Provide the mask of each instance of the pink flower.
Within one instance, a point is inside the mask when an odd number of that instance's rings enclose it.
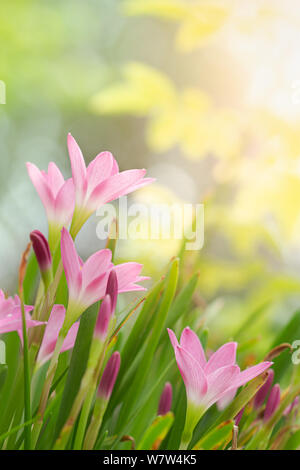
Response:
[[[47,216],[49,227],[49,243],[52,249],[55,248],[51,244],[56,242],[60,231],[63,226],[68,226],[71,222],[74,209],[74,198],[75,200],[73,180],[69,179],[65,181],[58,167],[52,162],[49,163],[48,169],[48,173],[41,171],[33,164],[28,162],[27,165],[28,174],[44,206]]]
[[[111,251],[106,248],[95,253],[84,263],[78,255],[72,238],[67,230],[63,227],[61,238],[61,251],[63,264],[69,291],[69,301],[67,314],[68,318],[68,323],[72,324],[87,308],[104,297],[110,272],[113,268],[117,276],[118,292],[137,291],[146,290],[141,286],[136,283],[149,278],[139,275],[143,265],[136,263],[126,263],[114,266],[111,260]]]
[[[86,167],[82,153],[77,143],[71,134],[68,134],[67,142],[71,164],[76,196],[76,203],[73,223],[75,236],[84,223],[97,208],[104,204],[127,194],[152,182],[152,178],[144,178],[146,170],[142,169],[128,170],[120,173],[117,163],[113,156],[110,152],[102,152],[96,156],[94,160]]]
[[[186,388],[188,402],[196,409],[201,410],[201,414],[216,402],[222,399],[225,395],[243,385],[269,368],[272,363],[268,362],[264,362],[249,368],[241,372],[239,367],[236,364],[236,353],[237,343],[233,342],[227,343],[222,346],[206,361],[205,354],[200,341],[196,334],[189,328],[185,328],[182,333],[179,343],[173,331],[168,329],[171,342],[175,352],[176,360]]]
[[[172,396],[173,394],[172,389],[172,385],[168,382],[167,381],[164,388],[160,398],[158,409],[158,415],[162,416],[166,414],[171,410],[172,402]]]
[[[63,324],[65,317],[66,311],[64,305],[54,305],[51,312],[48,322],[46,326],[42,342],[38,355],[37,360],[38,366],[40,366],[49,360],[55,348],[59,332]],[[63,343],[61,351],[62,352],[66,351],[73,348],[76,338],[79,326],[79,322],[77,322],[72,325]]]
[[[22,332],[22,317],[21,304],[20,300],[18,296],[6,298],[2,290],[0,290],[0,334],[15,331]],[[25,305],[25,312],[26,324],[27,328],[38,326],[43,324],[43,322],[32,320],[29,312],[33,310],[33,307]]]

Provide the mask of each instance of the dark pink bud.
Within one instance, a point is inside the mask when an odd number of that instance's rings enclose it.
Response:
[[[294,409],[298,407],[299,403],[299,396],[297,396],[291,404],[284,410],[283,414],[284,416],[288,416]]]
[[[172,385],[168,382],[167,381],[164,388],[160,398],[158,410],[158,415],[163,415],[167,414],[170,410],[172,405]]]
[[[264,420],[265,422],[269,420],[272,416],[276,410],[279,405],[280,401],[280,388],[279,384],[276,384],[271,390],[266,406],[264,414]]]
[[[238,426],[240,422],[243,415],[244,411],[245,408],[243,407],[235,417],[234,419],[234,423],[237,427]]]
[[[47,240],[41,232],[37,230],[31,231],[30,237],[39,267],[45,288],[47,290],[49,286],[52,281],[52,259],[50,250],[49,245]]]
[[[274,371],[270,368],[268,372],[268,377],[266,381],[263,386],[259,389],[255,396],[254,401],[254,406],[257,410],[261,407],[265,400],[271,388],[274,378]]]
[[[106,339],[107,334],[110,320],[112,312],[111,305],[111,297],[108,295],[106,295],[101,303],[97,319],[94,333],[96,337],[103,341]]]
[[[106,294],[110,295],[111,299],[111,304],[112,314],[115,312],[118,294],[118,282],[116,272],[113,270],[111,270],[108,279],[106,290]]]
[[[109,400],[113,390],[120,366],[120,356],[119,352],[114,352],[108,361],[103,373],[98,389],[98,396],[103,398]]]

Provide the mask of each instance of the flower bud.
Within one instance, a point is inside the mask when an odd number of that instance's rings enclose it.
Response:
[[[235,417],[234,419],[234,423],[237,427],[238,426],[240,422],[244,412],[245,407],[243,407]]]
[[[94,333],[97,338],[102,342],[104,342],[106,338],[108,331],[110,320],[112,313],[111,303],[111,299],[110,295],[106,295],[103,300],[100,307],[97,319]]]
[[[42,277],[44,283],[47,288],[52,279],[52,259],[50,250],[47,239],[45,237],[39,230],[35,230],[30,233],[30,239],[32,243],[33,250],[34,250],[39,267]]]
[[[103,373],[98,389],[98,397],[104,398],[105,400],[109,400],[113,390],[120,366],[120,356],[119,352],[114,352],[108,361]]]
[[[111,270],[108,278],[106,290],[106,294],[110,295],[111,301],[111,305],[112,315],[115,311],[117,302],[118,292],[118,284],[117,275],[115,271]]]
[[[170,410],[172,405],[172,385],[168,382],[167,381],[164,388],[160,398],[158,410],[158,415],[163,415],[167,414]]]
[[[299,403],[299,396],[297,396],[292,403],[288,406],[286,408],[283,413],[284,416],[288,416],[294,409],[298,407]]]
[[[264,422],[268,421],[272,416],[276,410],[279,405],[280,401],[280,388],[279,384],[276,384],[271,390],[266,406],[264,414]]]
[[[274,378],[274,371],[270,368],[268,372],[268,377],[266,381],[258,391],[255,396],[254,399],[254,407],[255,409],[259,409],[261,407],[265,400],[271,388]]]

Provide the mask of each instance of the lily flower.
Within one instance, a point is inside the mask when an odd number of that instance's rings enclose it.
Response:
[[[154,181],[152,178],[144,178],[146,171],[145,169],[136,169],[119,172],[118,164],[111,153],[106,151],[99,153],[87,168],[82,153],[77,143],[71,134],[68,134],[67,142],[71,165],[76,197],[75,210],[73,219],[71,233],[74,238],[82,226],[94,211],[104,204],[112,201]]]
[[[238,388],[262,373],[271,366],[272,362],[263,362],[255,366],[249,368],[241,372],[239,367],[236,364],[236,355],[237,343],[233,342],[226,343],[213,353],[207,362],[204,351],[198,336],[189,328],[185,328],[182,333],[179,343],[173,331],[168,329],[169,336],[175,353],[175,357],[186,388],[187,398],[187,409],[186,426],[183,435],[183,446],[186,447],[190,440],[194,428],[207,409],[222,398],[231,391]]]
[[[87,308],[103,298],[105,295],[110,272],[113,268],[117,278],[118,292],[139,291],[146,289],[136,283],[149,278],[139,275],[143,265],[136,263],[126,263],[114,266],[111,260],[111,251],[108,249],[101,250],[95,253],[84,263],[78,255],[72,238],[67,230],[63,227],[61,238],[61,251],[63,264],[69,291],[69,295],[68,308],[64,328],[69,328]],[[113,302],[115,306],[115,300]]]
[[[13,299],[12,297],[6,298],[2,290],[0,290],[0,334],[9,332],[13,331],[22,332],[22,318],[21,303],[19,297],[16,295]],[[24,305],[25,311],[26,324],[27,328],[43,325],[45,323],[33,320],[29,312],[33,310],[33,306]]]
[[[44,171],[39,170],[34,164],[27,162],[27,168],[29,176],[44,206],[48,220],[49,232],[49,243],[53,252],[59,239],[60,231],[63,226],[67,227],[71,222],[74,210],[74,201],[75,199],[74,186],[72,178],[65,181],[63,176],[55,163],[50,162],[48,168],[48,173]]]
[[[50,359],[54,351],[59,333],[64,321],[66,312],[64,305],[54,305],[51,312],[49,319],[46,326],[42,342],[39,351],[37,358],[37,362],[38,368]],[[74,345],[76,338],[79,326],[79,322],[77,322],[72,325],[63,343],[61,351],[62,352],[72,349]]]

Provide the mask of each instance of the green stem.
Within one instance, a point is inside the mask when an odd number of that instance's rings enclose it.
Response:
[[[43,423],[44,414],[46,409],[48,399],[51,386],[54,378],[58,363],[58,361],[62,346],[67,333],[62,329],[59,334],[53,354],[50,363],[47,373],[41,396],[40,401],[38,413],[39,417],[33,428],[34,445],[36,445]]]
[[[23,338],[23,348],[24,370],[24,418],[25,422],[31,421],[31,398],[30,391],[31,387],[30,378],[30,366],[29,359],[28,342],[26,321],[24,304],[23,297],[23,292],[20,297],[21,297],[22,322]],[[31,450],[31,426],[26,424],[24,431],[24,450]]]
[[[86,436],[84,443],[84,450],[91,450],[93,449],[98,436],[99,430],[101,426],[103,417],[107,406],[107,402],[99,397],[96,401],[95,407],[91,421],[90,425],[87,431]]]
[[[91,386],[89,391],[84,402],[80,416],[78,427],[74,444],[74,450],[81,450],[86,428],[86,426],[88,419],[93,400],[95,392],[95,387]]]

